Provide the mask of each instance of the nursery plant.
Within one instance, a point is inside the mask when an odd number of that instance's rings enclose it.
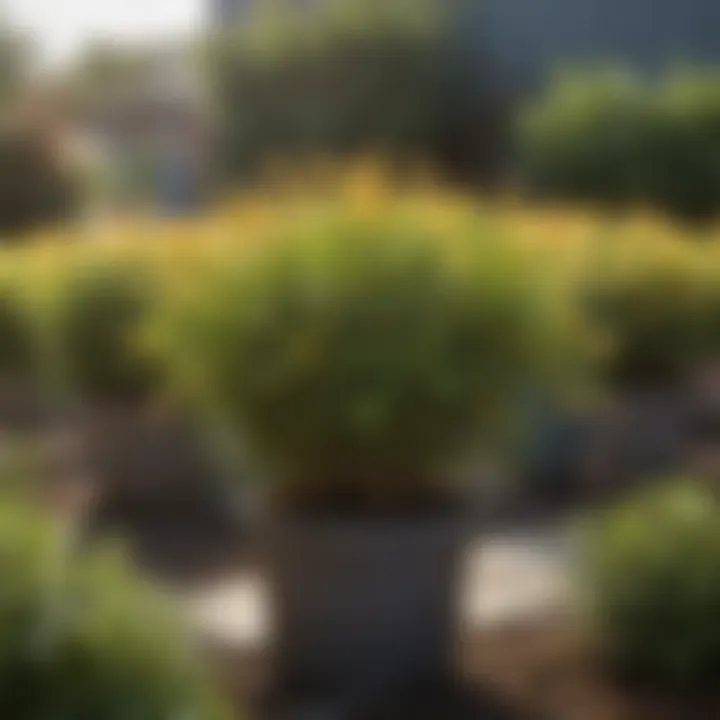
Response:
[[[198,514],[211,490],[197,479],[198,441],[185,416],[176,407],[164,402],[164,380],[158,360],[145,345],[144,330],[163,285],[161,266],[138,254],[75,247],[69,250],[57,269],[51,271],[41,294],[33,304],[36,330],[44,353],[42,360],[44,382],[67,426],[74,428],[78,440],[76,461],[97,485],[99,501],[94,508],[94,524],[103,532],[107,525],[125,527],[147,512],[166,518],[176,505],[187,508],[190,519]]]
[[[520,171],[529,188],[545,196],[567,200],[579,200],[611,208],[650,205],[674,218],[691,223],[717,218],[720,207],[720,181],[718,141],[720,130],[720,93],[715,69],[681,69],[666,71],[651,80],[620,70],[566,70],[555,77],[537,100],[531,103],[521,117],[518,141]]]
[[[537,264],[477,222],[431,224],[399,205],[388,210],[360,214],[340,205],[286,226],[253,254],[220,267],[206,280],[211,289],[171,303],[161,322],[178,389],[210,407],[232,427],[236,441],[267,486],[274,512],[269,539],[282,681],[331,693],[437,677],[449,673],[457,573],[468,528],[464,515],[468,506],[457,468],[506,425],[523,394],[551,375],[562,346],[556,294],[542,292],[544,284]]]
[[[698,479],[681,479],[668,481],[604,514],[591,528],[586,539],[582,577],[585,590],[587,617],[602,656],[611,669],[625,678],[675,690],[684,690],[716,687],[720,673],[720,635],[716,611],[720,595],[720,509],[713,489]]]
[[[597,255],[604,258],[589,270],[581,298],[590,321],[598,327],[609,342],[606,367],[608,384],[629,388],[656,386],[672,387],[682,383],[704,362],[716,360],[720,348],[720,293],[718,289],[720,266],[718,255],[713,247],[698,247],[680,242],[633,242],[633,238],[627,238],[629,245],[618,252],[611,249]]]
[[[39,720],[50,717],[78,720],[130,720],[137,717],[159,720],[175,717],[222,720],[233,716],[200,665],[194,641],[170,607],[146,583],[135,577],[121,557],[106,550],[79,557],[67,536],[30,506],[5,498],[0,505],[0,554],[5,587],[0,605],[0,711],[3,716]]]

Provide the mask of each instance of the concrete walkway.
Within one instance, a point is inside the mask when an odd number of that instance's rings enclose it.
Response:
[[[561,607],[568,601],[568,568],[570,560],[570,548],[567,533],[557,528],[537,528],[496,533],[476,542],[468,551],[462,605],[463,622],[470,628],[519,620]],[[271,631],[266,589],[262,577],[246,574],[203,589],[193,594],[188,600],[189,612],[205,637],[237,650],[255,650],[263,647]]]

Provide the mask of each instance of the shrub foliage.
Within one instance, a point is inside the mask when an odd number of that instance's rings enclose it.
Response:
[[[168,354],[190,382],[203,389],[287,491],[301,496],[352,497],[359,503],[392,496],[412,497],[430,490],[461,452],[501,421],[508,408],[551,364],[557,326],[530,264],[513,247],[488,234],[475,236],[480,226],[456,234],[426,227],[397,211],[364,220],[343,212],[289,228],[251,261],[223,269],[211,283],[213,291],[191,301],[169,319],[175,343]]]
[[[400,160],[421,160],[456,166],[461,159],[467,165],[469,156],[483,140],[479,136],[483,126],[490,126],[491,95],[458,80],[449,24],[435,0],[406,3],[396,0],[342,0],[338,2],[320,1],[311,8],[285,6],[245,16],[241,26],[221,35],[210,54],[222,126],[220,142],[221,158],[232,177],[252,177],[263,165],[273,161],[296,163],[319,157],[344,157],[374,153]],[[458,158],[457,143],[464,143],[463,156]],[[494,138],[485,138],[486,146]]]
[[[622,386],[672,385],[683,382],[704,362],[714,361],[720,351],[720,266],[716,252],[691,247],[663,247],[658,242],[655,247],[638,248],[629,253],[627,247],[622,254],[625,259],[596,265],[584,286],[585,300],[589,320],[602,330],[612,344],[607,357],[607,379]]]
[[[49,225],[71,217],[76,207],[75,187],[71,177],[60,167],[51,149],[37,133],[2,127],[0,131],[0,233],[6,240],[11,240],[36,227]]]
[[[663,486],[612,511],[594,529],[584,558],[593,620],[598,640],[608,660],[615,669],[638,680],[654,682],[664,687],[684,688],[716,685],[720,676],[720,623],[718,617],[720,597],[720,510],[716,497],[705,487],[686,481]]]
[[[673,72],[654,82],[645,82],[624,73],[610,72],[565,73],[555,80],[540,99],[529,107],[520,125],[520,158],[526,182],[539,193],[565,199],[576,199],[608,205],[652,204],[682,219],[699,220],[715,216],[720,212],[720,89],[717,72]]]
[[[0,562],[4,579],[0,611],[0,712],[3,717],[39,720],[51,717],[66,720],[129,720],[140,717],[155,720],[179,717],[225,720],[230,717],[193,658],[192,643],[163,602],[128,571],[124,564],[112,555],[73,556],[67,542],[52,525],[26,507],[4,501],[0,507]]]
[[[90,252],[85,256],[74,257],[62,267],[49,284],[42,304],[36,302],[38,327],[42,327],[45,348],[49,354],[44,363],[47,380],[55,392],[69,392],[85,402],[100,402],[121,403],[143,401],[151,397],[157,387],[157,369],[151,356],[142,348],[142,333],[152,308],[154,287],[150,266],[114,258],[99,258]]]

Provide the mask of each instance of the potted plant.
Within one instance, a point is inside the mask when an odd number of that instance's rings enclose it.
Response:
[[[162,287],[160,275],[149,260],[136,256],[86,249],[77,255],[70,253],[49,283],[44,302],[37,304],[38,332],[45,342],[47,359],[44,376],[63,409],[62,424],[67,425],[69,415],[78,431],[80,462],[98,491],[93,493],[99,499],[92,522],[103,531],[110,527],[158,530],[165,520],[169,529],[179,520],[197,523],[217,523],[219,501],[214,496],[207,477],[210,470],[197,433],[182,409],[168,400],[159,364],[144,343],[144,328]]]
[[[674,696],[687,700],[708,700],[720,679],[720,634],[716,620],[717,599],[720,593],[720,533],[718,496],[703,478],[689,477],[656,478],[656,485],[639,493],[596,518],[587,530],[581,546],[579,573],[582,618],[599,660],[627,688],[647,691],[661,690],[665,701]],[[698,713],[680,713],[688,718]]]
[[[456,472],[466,454],[500,427],[538,371],[549,370],[557,328],[536,271],[512,246],[473,227],[448,229],[398,210],[363,219],[343,209],[293,223],[252,255],[223,263],[201,294],[171,304],[164,318],[168,354],[180,389],[210,403],[227,420],[258,476],[266,479],[269,508],[266,533],[279,680],[285,687],[336,698],[366,695],[450,677],[462,556],[472,530],[464,484]]]
[[[0,503],[0,557],[6,592],[0,617],[0,712],[3,717],[26,718],[155,718],[186,717],[221,720],[237,717],[203,664],[199,644],[180,620],[174,608],[142,579],[115,553],[93,551],[88,554],[75,554],[67,534],[29,504],[4,497]]]

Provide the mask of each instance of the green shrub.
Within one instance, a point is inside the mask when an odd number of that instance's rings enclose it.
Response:
[[[36,350],[28,312],[24,305],[18,286],[18,278],[12,276],[18,269],[8,256],[2,258],[3,272],[0,278],[0,383],[7,381],[16,381],[35,376],[37,369]]]
[[[583,560],[592,621],[604,657],[616,671],[638,680],[654,682],[663,687],[717,686],[720,674],[720,509],[713,493],[698,483],[680,482],[657,488],[609,513],[592,531]]]
[[[152,356],[144,352],[141,341],[144,324],[148,317],[154,300],[153,280],[145,266],[119,259],[97,259],[90,256],[73,261],[56,284],[43,308],[42,329],[47,344],[46,373],[51,383],[85,401],[122,403],[148,400],[158,385],[159,377]]]
[[[641,253],[631,263],[619,268],[596,267],[586,291],[585,299],[590,318],[604,331],[611,344],[607,359],[608,379],[623,386],[676,383],[685,379],[702,362],[717,357],[720,349],[720,269],[711,255],[704,259],[693,255]]]
[[[190,639],[161,599],[131,575],[123,563],[109,555],[71,556],[68,544],[52,525],[25,507],[4,502],[0,506],[0,560],[4,587],[0,601],[0,714],[6,718],[82,720],[167,720],[184,717],[206,720],[223,720],[230,717],[197,664]]]
[[[34,228],[54,223],[71,217],[76,207],[75,187],[72,180],[54,159],[51,149],[37,136],[31,132],[4,128],[0,132],[0,234],[6,241]]]
[[[537,103],[531,106],[522,119],[520,143],[521,162],[526,182],[542,194],[586,201],[597,201],[616,204],[638,197],[642,170],[638,162],[642,150],[640,142],[647,113],[646,89],[626,74],[609,72],[600,74],[568,73],[559,76]]]
[[[528,108],[520,125],[520,163],[526,184],[540,193],[551,197],[619,205],[649,203],[680,218],[691,220],[708,218],[720,212],[720,93],[717,73],[686,72],[670,74],[652,83],[621,73],[579,73],[560,75],[539,100]]]
[[[269,161],[298,162],[316,157],[343,157],[377,153],[400,160],[438,160],[459,137],[476,132],[480,126],[476,107],[458,105],[468,99],[461,83],[449,81],[447,69],[450,62],[447,29],[434,0],[410,3],[348,0],[341,2],[319,2],[312,8],[259,13],[243,20],[242,26],[220,38],[212,57],[212,70],[220,106],[222,131],[221,154],[231,174],[247,178]],[[465,156],[472,152],[469,140],[464,147]]]
[[[720,75],[715,72],[676,73],[666,78],[656,91],[649,125],[643,129],[646,156],[643,165],[646,176],[646,195],[655,204],[682,218],[703,219],[717,215],[720,211]]]
[[[32,323],[32,316],[26,304],[22,289],[23,283],[22,264],[17,262],[12,251],[4,251],[0,263],[3,267],[0,271],[0,424],[6,432],[34,426],[40,418],[44,409],[44,400],[39,347]]]
[[[185,391],[203,392],[226,416],[291,498],[350,500],[359,503],[406,501],[436,491],[438,478],[449,479],[449,468],[461,453],[501,423],[509,406],[553,364],[557,325],[548,305],[538,293],[540,282],[537,271],[509,245],[493,237],[474,236],[474,228],[464,237],[429,227],[423,220],[392,212],[380,218],[360,220],[344,213],[302,223],[271,243],[254,260],[237,263],[209,282],[209,291],[164,318],[164,328],[172,339],[167,352]]]

